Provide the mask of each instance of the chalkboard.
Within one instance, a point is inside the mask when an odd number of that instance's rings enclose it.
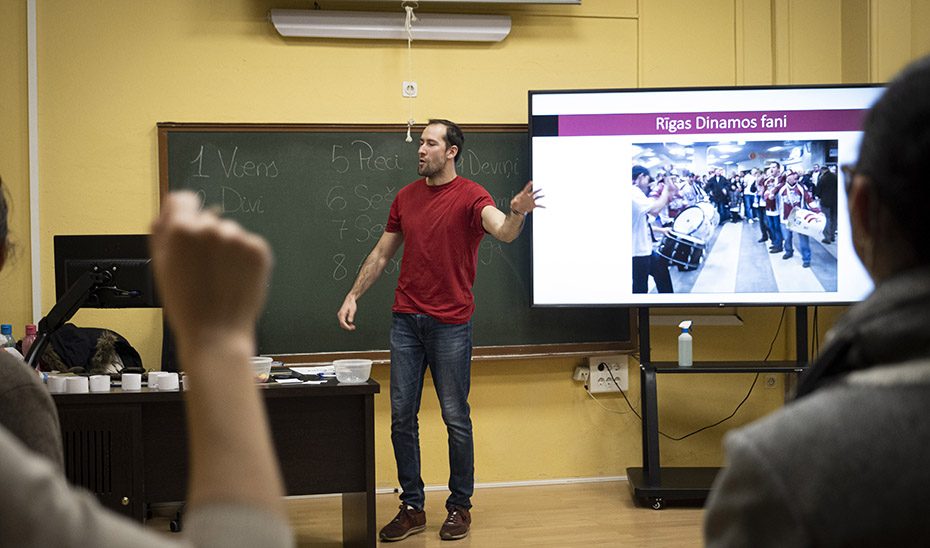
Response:
[[[392,200],[400,188],[419,178],[416,172],[418,138],[423,126],[414,128],[413,143],[405,142],[406,126],[388,125],[204,124],[159,123],[158,130],[161,193],[184,188],[198,193],[207,205],[219,206],[223,215],[264,236],[274,249],[275,263],[268,299],[259,327],[260,353],[276,355],[382,351],[389,346],[390,311],[399,271],[401,252],[388,264],[378,281],[360,298],[354,333],[340,329],[335,316],[361,265],[383,232]],[[581,353],[632,348],[630,309],[614,308],[531,308],[530,303],[530,237],[527,231],[508,245],[486,234],[480,247],[475,293],[474,338],[477,356]],[[489,191],[499,208],[508,212],[510,199],[527,183],[529,170],[526,125],[465,126],[465,148],[456,167],[459,175],[477,181]]]

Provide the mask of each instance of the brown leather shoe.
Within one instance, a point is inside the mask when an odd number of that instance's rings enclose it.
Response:
[[[440,538],[443,540],[455,540],[465,538],[468,534],[471,519],[469,511],[461,506],[453,505],[448,508],[449,513],[440,530]]]
[[[396,541],[401,540],[413,534],[419,533],[425,530],[426,526],[426,518],[424,510],[418,510],[409,505],[401,504],[400,510],[394,519],[381,529],[380,536],[381,541]]]

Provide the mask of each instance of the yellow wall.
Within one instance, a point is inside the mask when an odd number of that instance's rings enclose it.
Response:
[[[31,280],[28,179],[29,175],[28,152],[27,85],[27,31],[25,6],[10,0],[1,0],[0,5],[0,171],[10,208],[8,221],[10,242],[12,246],[5,265],[0,274],[0,293],[3,303],[0,322],[14,324],[17,338],[23,337],[23,326],[31,321]]]
[[[51,243],[55,233],[142,233],[157,210],[156,122],[296,122],[399,123],[408,118],[408,103],[400,97],[400,82],[408,78],[408,54],[404,42],[282,39],[265,19],[269,8],[306,7],[304,0],[167,0],[155,2],[37,0],[38,36],[40,219],[42,311],[54,305]],[[465,123],[525,123],[527,89],[709,85],[807,84],[886,79],[909,60],[930,49],[927,27],[930,10],[921,0],[622,0],[584,0],[582,6],[441,7],[435,10],[505,12],[513,16],[513,33],[500,44],[416,43],[413,50],[413,74],[421,94],[412,105],[414,118],[445,117]],[[484,482],[623,475],[625,467],[640,462],[639,422],[631,415],[604,412],[571,377],[577,358],[476,362],[471,400],[476,428],[477,479]],[[20,0],[0,0],[0,171],[9,186],[14,209],[13,233],[21,252],[0,276],[5,311],[0,320],[14,322],[18,338],[31,315],[26,78],[26,8]],[[690,375],[660,380],[660,427],[677,436],[727,416],[747,392],[752,375]],[[745,325],[736,328],[698,327],[694,346],[697,359],[762,359],[775,335],[781,309],[740,309]],[[111,327],[130,339],[150,366],[158,367],[160,355],[160,310],[81,311],[73,319],[79,325]],[[425,482],[442,485],[446,477],[446,444],[434,393],[427,389],[421,414]],[[661,441],[664,464],[719,465],[721,427],[680,442]],[[373,374],[385,390],[376,400],[379,486],[393,486],[395,473],[388,432],[387,366],[377,366]],[[759,387],[728,427],[744,423],[779,407],[783,393]],[[675,359],[675,330],[656,327],[652,333],[654,360]],[[771,354],[774,360],[793,356],[793,320],[790,313]],[[821,309],[821,333],[832,323],[840,308]],[[638,404],[636,368],[631,368],[631,402]],[[603,398],[608,407],[622,410],[626,404],[616,396]],[[344,7],[344,3],[318,0],[325,9]]]

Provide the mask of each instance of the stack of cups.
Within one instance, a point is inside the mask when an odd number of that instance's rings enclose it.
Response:
[[[150,390],[169,391],[179,389],[179,378],[178,373],[174,372],[156,371],[148,372],[148,386]]]
[[[149,390],[155,390],[159,389],[159,383],[162,377],[167,375],[167,372],[157,371],[153,371],[148,373],[148,386]]]
[[[63,376],[49,374],[46,381],[48,389],[52,394],[62,393],[66,393],[66,381],[67,377]]]
[[[124,373],[121,377],[121,386],[123,391],[141,391],[141,374],[135,373]]]
[[[160,391],[177,391],[179,388],[179,377],[177,372],[164,372],[159,376],[157,389]]]
[[[75,376],[71,377],[66,377],[66,393],[87,393],[89,390],[88,378],[81,376]]]
[[[92,392],[109,392],[110,388],[110,377],[107,375],[92,375],[89,380],[90,390]]]

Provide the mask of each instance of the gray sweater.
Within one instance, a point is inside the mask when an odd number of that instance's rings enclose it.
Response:
[[[20,360],[0,350],[0,446],[0,545],[21,548],[45,547],[104,548],[114,547],[151,548],[212,547],[223,548],[252,547],[273,548],[294,546],[294,540],[287,520],[242,504],[210,504],[191,508],[185,513],[184,533],[170,536],[145,529],[139,524],[103,508],[90,493],[70,485],[62,473],[60,433],[54,403],[36,375]]]
[[[806,395],[761,420],[730,433],[724,438],[725,462],[707,502],[705,516],[705,540],[708,547],[833,546],[930,546],[930,521],[926,520],[930,501],[930,338],[930,304],[930,271],[923,268],[884,283],[867,300],[852,308],[829,334],[827,347],[802,385]]]
[[[56,407],[44,384],[39,379],[38,375],[20,359],[4,351],[0,351],[0,424],[8,430],[30,449],[43,455],[61,470],[63,466],[61,432]]]

